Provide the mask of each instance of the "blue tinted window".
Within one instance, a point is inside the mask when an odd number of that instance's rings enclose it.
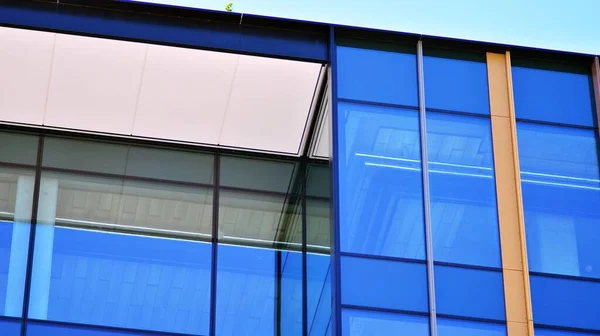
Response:
[[[530,271],[600,278],[600,257],[596,247],[600,242],[600,206],[600,170],[598,164],[596,135],[594,131],[524,123],[518,123],[517,127],[525,219]]]
[[[600,305],[598,305],[600,298],[600,283],[577,280],[563,279],[540,276],[531,276],[531,293],[533,313],[536,323],[547,325],[561,326],[586,329],[600,330]]]
[[[416,110],[397,109],[342,103],[339,107],[340,151],[339,155],[340,235],[341,251],[419,259],[424,259],[424,231],[418,114]]]
[[[21,324],[20,322],[0,320],[0,334],[4,336],[19,336],[20,334],[21,328]]]
[[[185,333],[197,333],[204,334],[208,333],[210,297],[210,270],[211,250],[210,243],[67,228],[45,224],[39,226],[36,232],[36,244],[29,314],[32,318],[49,320]]]
[[[69,326],[46,325],[35,323],[29,323],[27,327],[27,336],[83,336],[81,335],[90,336],[145,336],[148,334],[120,331],[110,331],[90,328]]]
[[[446,57],[424,56],[424,66],[426,101],[427,108],[432,108],[456,111],[484,114],[489,114],[489,100],[487,80],[487,69],[484,55],[475,54],[471,55],[457,55]],[[452,56],[467,56],[463,59],[457,58],[449,58]],[[445,56],[446,52],[439,52],[440,56]]]
[[[330,256],[308,253],[307,256],[307,291],[308,331],[309,335],[316,335],[320,336],[325,334],[331,320],[331,299],[332,295],[331,290]]]
[[[436,308],[438,313],[459,316],[502,320],[506,319],[505,318],[503,283],[502,272],[467,269],[454,267],[442,266],[435,266],[435,270]]]
[[[504,324],[485,323],[465,320],[456,320],[437,317],[437,332],[439,336],[453,336],[457,335],[464,336],[506,336],[506,325]]]
[[[377,312],[364,311],[348,309],[343,309],[342,314],[342,336],[370,336],[374,335],[383,336],[406,335],[417,336],[425,336],[429,335],[429,325],[428,318],[423,316],[417,316]]]
[[[416,54],[382,50],[366,49],[338,46],[337,50],[338,80],[338,97],[342,98],[394,104],[417,106],[417,83]]]
[[[431,214],[435,260],[456,263],[497,267],[501,266],[495,185],[493,167],[491,136],[491,128],[489,119],[427,112],[428,158],[431,201]]]
[[[425,264],[349,257],[342,257],[341,264],[341,274],[342,304],[351,305],[425,312],[428,310],[426,268]]]
[[[301,254],[297,252],[286,252],[268,249],[219,244],[218,253],[216,325],[217,329],[217,335],[237,335],[241,334],[258,335],[275,335],[278,327],[286,331],[286,335],[301,335],[302,327],[297,316],[302,316],[302,299]],[[281,321],[276,322],[276,309],[281,309]],[[276,299],[278,287],[280,289],[281,301],[279,307]],[[284,267],[284,272],[278,272],[278,267]]]
[[[585,333],[583,332],[566,331],[560,330],[547,329],[535,328],[535,335],[538,336],[593,336],[598,334]]]
[[[516,117],[520,118],[576,125],[591,126],[595,125],[592,107],[591,82],[588,74],[562,71],[530,67],[512,66],[513,85],[516,113]]]

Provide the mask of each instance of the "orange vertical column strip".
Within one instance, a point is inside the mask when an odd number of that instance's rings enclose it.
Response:
[[[516,122],[513,97],[510,55],[508,51],[506,54],[494,53],[487,53],[487,63],[494,160],[501,248],[508,336],[534,336],[525,234],[518,151],[516,133]]]

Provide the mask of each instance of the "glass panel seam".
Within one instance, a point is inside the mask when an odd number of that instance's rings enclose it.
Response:
[[[431,215],[430,194],[429,186],[428,165],[427,140],[426,116],[425,97],[423,47],[421,39],[417,43],[417,64],[418,86],[419,114],[420,135],[421,157],[422,173],[423,193],[425,228],[425,234],[428,290],[430,326],[430,332],[431,336],[437,336],[436,308],[435,295],[434,265]]]
[[[213,199],[212,216],[211,261],[211,276],[210,299],[209,335],[214,336],[216,333],[216,306],[217,266],[218,240],[219,205],[220,163],[220,154],[216,152],[213,158]]]

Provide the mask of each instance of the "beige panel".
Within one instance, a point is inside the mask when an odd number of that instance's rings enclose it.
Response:
[[[509,322],[508,336],[524,335],[534,335],[529,284],[529,276],[527,260],[520,179],[516,132],[516,123],[512,90],[512,83],[510,61],[510,55],[507,51],[506,55],[489,53],[487,57],[490,103],[492,116],[492,132],[500,230],[506,311],[506,315]]]
[[[45,125],[110,133],[131,134],[142,75],[143,66],[147,48],[145,44],[76,36],[57,34],[45,121]]]
[[[51,33],[30,30],[16,29],[0,27],[0,120],[5,121],[42,125],[48,91],[48,84],[51,68],[55,34]]]
[[[220,139],[220,145],[287,153],[297,155],[301,143],[321,65],[309,63],[249,56],[240,56],[239,62]]]
[[[149,47],[133,131],[134,135],[210,144],[217,144],[224,117],[238,55],[153,45]]]

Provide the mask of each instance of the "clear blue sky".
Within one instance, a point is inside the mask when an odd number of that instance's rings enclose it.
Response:
[[[234,4],[234,11],[262,15],[374,28],[430,35],[509,44],[593,54],[600,54],[600,0],[236,0]],[[162,3],[181,6],[222,10],[230,0],[142,0],[146,2]]]

